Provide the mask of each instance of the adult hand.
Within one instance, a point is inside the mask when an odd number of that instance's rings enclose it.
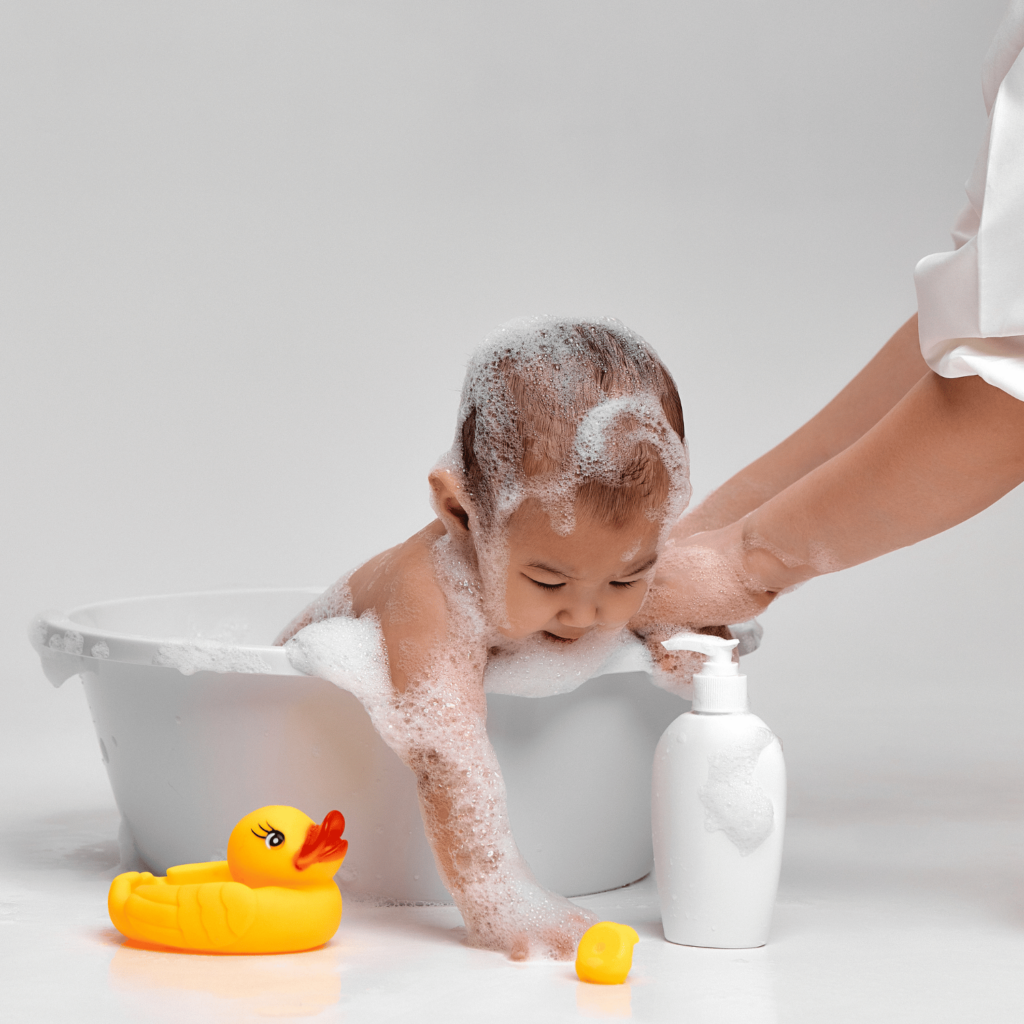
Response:
[[[750,552],[745,550],[742,521],[720,529],[698,533],[683,539],[670,538],[659,559],[655,580],[645,603],[631,625],[636,633],[660,641],[683,629],[714,626],[751,619],[763,611],[779,591],[768,588],[747,563]]]
[[[654,588],[641,613],[645,621],[635,631],[666,626],[694,627],[738,621],[756,615],[781,592],[813,577],[846,568],[929,537],[975,515],[1024,480],[1024,403],[977,377],[947,379],[928,372],[895,407],[856,442],[732,524],[686,537],[673,536],[659,562]]]

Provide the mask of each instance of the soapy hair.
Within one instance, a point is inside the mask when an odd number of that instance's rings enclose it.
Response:
[[[480,524],[490,526],[501,524],[530,496],[542,502],[558,532],[572,532],[577,508],[615,527],[641,512],[657,520],[678,519],[689,498],[688,468],[682,407],[672,376],[650,346],[622,323],[609,318],[586,320],[538,317],[513,320],[494,331],[471,358],[462,393],[453,459],[460,466]]]

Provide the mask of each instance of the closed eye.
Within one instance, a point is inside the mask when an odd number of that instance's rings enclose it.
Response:
[[[533,577],[526,576],[526,578],[535,583],[539,587],[549,590],[553,590],[561,588],[565,586],[565,582],[554,584],[545,583],[532,578]]]
[[[641,581],[637,580],[633,580],[631,581],[612,581],[610,585],[616,588],[629,588]]]

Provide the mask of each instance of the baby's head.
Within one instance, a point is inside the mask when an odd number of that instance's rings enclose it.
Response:
[[[641,604],[662,541],[685,507],[690,494],[681,402],[670,374],[647,343],[623,325],[611,319],[575,320],[546,317],[512,321],[495,331],[473,355],[463,388],[455,445],[431,477],[435,504],[449,531],[472,541],[491,606],[504,604],[494,623],[514,637],[538,631],[571,640],[594,626],[621,627]]]

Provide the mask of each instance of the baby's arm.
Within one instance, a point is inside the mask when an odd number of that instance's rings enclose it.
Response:
[[[584,930],[596,921],[591,914],[539,886],[515,845],[508,819],[505,788],[498,762],[487,735],[483,672],[487,651],[455,609],[451,609],[437,584],[412,570],[399,590],[388,595],[381,618],[393,689],[393,702],[388,714],[395,728],[381,730],[400,758],[414,771],[425,829],[440,875],[462,913],[472,945],[503,950],[515,959],[537,956],[571,959]]]

